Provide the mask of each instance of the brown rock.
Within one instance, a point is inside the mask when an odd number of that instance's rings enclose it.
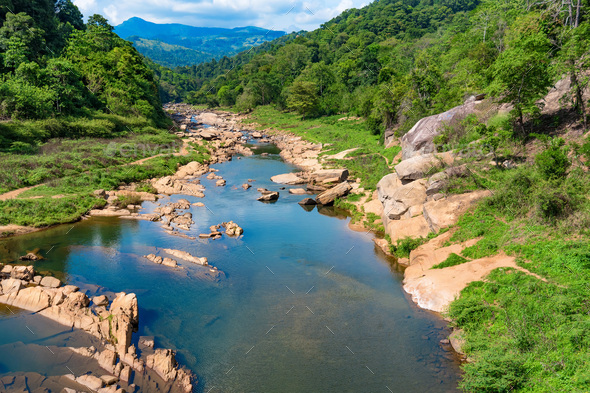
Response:
[[[34,270],[33,266],[28,265],[30,266],[14,266],[11,271],[11,278],[28,281],[32,280],[34,276]]]
[[[152,369],[165,381],[175,380],[177,373],[177,365],[173,350],[167,349],[156,349],[154,354],[148,355],[146,361],[146,366]]]
[[[305,198],[298,203],[301,205],[315,205],[317,204],[315,200],[311,198]]]
[[[301,184],[305,183],[305,181],[294,173],[288,173],[286,174],[277,175],[272,177],[271,176],[271,181],[281,184],[294,185]]]
[[[92,301],[95,306],[107,306],[109,302],[108,297],[104,295],[100,295],[92,298]]]
[[[41,279],[40,284],[41,286],[46,287],[53,288],[57,288],[61,286],[61,281],[58,279],[54,277],[48,276],[46,276]]]
[[[424,216],[431,230],[435,232],[454,224],[458,221],[459,217],[465,213],[469,208],[477,203],[481,199],[491,195],[491,191],[483,190],[469,193],[451,196],[447,198],[429,202],[424,204]]]
[[[425,155],[415,156],[401,162],[395,166],[395,170],[400,180],[404,181],[415,180],[423,178],[426,176],[434,174],[438,168],[442,167],[442,160],[437,158],[432,154],[427,154]]]
[[[279,192],[271,192],[269,193],[264,194],[258,198],[256,199],[259,201],[267,202],[279,200]]]
[[[343,182],[330,189],[323,192],[316,197],[316,203],[323,205],[328,205],[333,203],[335,199],[346,195],[352,190],[352,186],[347,182]]]
[[[95,391],[103,387],[103,381],[99,378],[92,375],[83,375],[76,378],[76,382],[90,389]]]

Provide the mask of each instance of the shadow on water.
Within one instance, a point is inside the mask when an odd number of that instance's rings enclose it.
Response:
[[[192,202],[204,202],[207,207],[191,206],[190,211],[196,224],[186,234],[197,237],[212,225],[232,220],[244,228],[244,235],[238,239],[225,236],[218,240],[191,240],[168,235],[157,222],[96,218],[0,242],[0,258],[14,260],[31,248],[39,248],[46,259],[35,264],[38,270],[47,271],[78,286],[90,296],[124,291],[137,293],[140,306],[140,325],[135,340],[141,335],[154,336],[158,347],[176,348],[179,361],[198,374],[197,392],[219,391],[230,392],[259,391],[308,392],[389,392],[411,393],[456,391],[460,368],[453,356],[438,344],[449,332],[443,320],[413,305],[401,287],[403,276],[399,268],[375,248],[370,233],[349,231],[347,217],[334,207],[299,206],[302,195],[293,195],[270,181],[271,176],[296,170],[275,157],[257,155],[214,166],[228,183],[225,187],[216,187],[213,180],[202,179],[207,195],[202,199],[177,195],[162,199],[159,204],[184,198]],[[205,257],[226,275],[221,280],[209,280],[199,275],[196,267],[180,261],[184,269],[170,269],[141,258],[156,248],[174,248]],[[19,320],[2,314],[0,318],[0,336],[21,341],[27,337],[10,337],[5,335]],[[280,199],[271,205],[258,202],[258,187],[280,192]],[[158,203],[144,202],[144,212],[154,211]],[[255,180],[248,191],[240,186],[249,179]]]

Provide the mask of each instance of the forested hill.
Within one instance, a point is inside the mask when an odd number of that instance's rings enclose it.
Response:
[[[153,74],[144,63],[143,58],[130,43],[118,37],[105,19],[99,15],[90,16],[86,25],[77,7],[69,0],[2,0],[0,8],[0,118],[16,120],[49,120],[29,128],[12,123],[3,123],[0,137],[0,148],[8,148],[14,144],[36,144],[52,137],[69,137],[110,135],[114,130],[127,131],[127,127],[122,126],[124,117],[133,118],[153,126],[166,125],[168,121],[162,110],[157,87]]]
[[[235,104],[238,109],[247,111],[259,105],[274,104],[281,108],[297,111],[306,117],[339,113],[352,113],[366,118],[376,133],[391,127],[407,130],[422,116],[440,112],[462,102],[468,94],[485,92],[516,104],[517,117],[536,112],[534,102],[544,95],[551,84],[570,68],[567,64],[584,65],[575,61],[576,53],[582,53],[587,44],[588,27],[584,11],[587,1],[581,1],[580,13],[575,5],[569,7],[556,0],[534,2],[523,0],[379,0],[361,9],[350,9],[313,32],[299,34],[296,38],[273,45],[244,61],[243,56],[207,63],[188,69],[179,69],[180,74],[191,75],[198,91],[188,97],[192,102],[226,106]],[[523,89],[514,89],[522,83]],[[163,81],[170,82],[165,75]]]
[[[134,17],[115,27],[115,31],[119,36],[132,42],[141,54],[162,65],[172,67],[196,64],[213,59],[218,59],[224,56],[231,56],[250,48],[283,36],[285,32],[264,29],[251,26],[230,29],[205,27],[196,27],[179,24],[159,24],[146,21],[138,17]]]

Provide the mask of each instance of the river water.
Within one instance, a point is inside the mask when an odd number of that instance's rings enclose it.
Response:
[[[207,207],[191,207],[194,224],[188,234],[192,236],[209,232],[209,226],[232,220],[245,229],[240,239],[224,237],[218,240],[191,240],[167,234],[158,223],[110,218],[95,218],[7,240],[0,241],[0,261],[9,262],[37,247],[46,259],[35,263],[37,271],[52,273],[66,282],[80,286],[89,296],[125,291],[137,293],[140,307],[140,325],[135,340],[141,335],[155,336],[156,346],[177,349],[179,361],[193,370],[199,378],[196,392],[455,392],[460,369],[455,357],[440,346],[439,341],[449,333],[441,319],[414,306],[402,289],[402,273],[374,247],[371,233],[351,231],[347,226],[349,219],[330,208],[308,211],[296,204],[303,196],[290,195],[285,189],[275,204],[257,202],[257,186],[277,191],[280,186],[269,181],[271,176],[296,170],[274,154],[266,156],[257,155],[214,166],[228,183],[225,187],[215,187],[215,180],[201,180],[207,188],[203,199],[181,196],[160,199],[160,204],[186,197],[192,202],[204,202]],[[79,344],[79,334],[75,339],[51,322],[25,312],[13,314],[0,307],[0,370],[0,374],[16,371],[60,372],[38,362],[33,367],[18,359],[25,357],[26,346],[13,346],[15,342],[58,345]],[[225,274],[217,281],[201,275],[202,267],[183,262],[184,269],[173,269],[152,263],[140,257],[162,248],[180,249],[206,258]],[[157,207],[155,203],[143,202],[145,214]],[[241,186],[248,179],[255,179],[252,189],[244,190]],[[33,336],[24,327],[32,324],[37,333]]]

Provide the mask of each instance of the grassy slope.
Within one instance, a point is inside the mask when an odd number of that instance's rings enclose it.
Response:
[[[53,139],[27,152],[15,153],[5,152],[0,154],[4,170],[0,174],[0,191],[4,192],[28,186],[39,186],[19,194],[18,199],[0,201],[0,225],[13,224],[40,227],[74,221],[92,208],[104,205],[104,201],[91,195],[93,191],[99,189],[112,190],[123,184],[134,182],[139,183],[150,178],[174,174],[178,164],[182,165],[195,160],[203,162],[207,157],[206,151],[190,149],[189,154],[185,156],[173,156],[167,153],[179,151],[183,143],[180,139],[166,130],[145,127],[129,129],[125,132],[111,134],[117,138]],[[147,160],[141,165],[131,165],[132,162],[162,153],[166,155]],[[147,185],[144,190],[150,191]]]

